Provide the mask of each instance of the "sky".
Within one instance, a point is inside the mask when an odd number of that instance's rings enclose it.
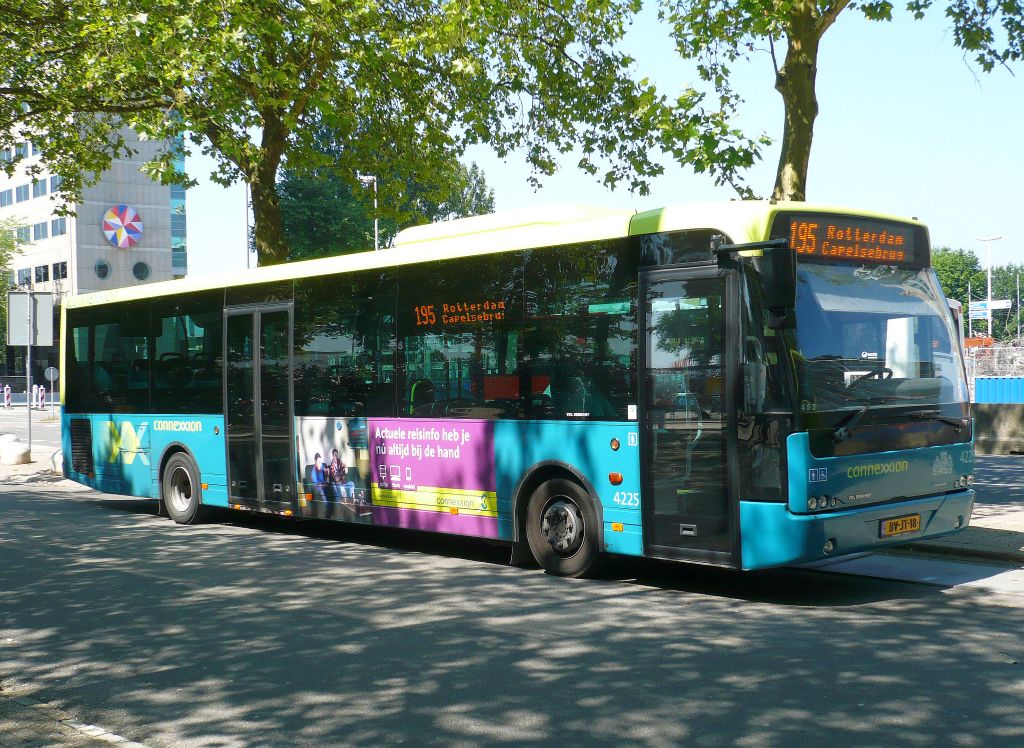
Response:
[[[933,245],[976,250],[983,267],[1024,261],[1024,63],[982,74],[953,44],[951,27],[940,11],[917,23],[897,8],[894,23],[872,23],[848,9],[825,35],[820,50],[817,89],[819,103],[808,180],[807,200],[918,218],[928,224]],[[575,158],[567,157],[561,170],[535,191],[528,183],[529,170],[520,153],[501,160],[487,147],[474,147],[463,160],[477,162],[494,190],[497,211],[552,204],[581,203],[646,210],[672,204],[733,199],[732,189],[716,187],[706,174],[696,174],[665,159],[666,174],[651,182],[651,195],[642,197],[623,188],[613,192],[574,168]],[[202,156],[186,160],[186,171],[203,183],[186,193],[190,275],[246,267],[246,200],[243,186],[224,189],[204,179],[212,163]],[[636,60],[635,75],[649,77],[670,97],[697,80],[692,68],[678,59],[666,27],[658,22],[653,8],[646,7],[622,45]],[[750,137],[764,133],[780,141],[783,111],[769,54],[764,49],[736,68],[733,88],[745,98],[739,124]],[[779,151],[776,145],[747,174],[748,185],[765,196],[772,190]]]

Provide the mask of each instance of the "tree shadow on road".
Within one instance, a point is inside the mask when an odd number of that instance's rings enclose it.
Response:
[[[628,562],[589,580],[566,580],[504,565],[506,551],[478,541],[236,514],[225,523],[181,527],[144,509],[155,502],[12,491],[0,495],[0,627],[5,638],[0,668],[5,677],[28,680],[58,704],[94,724],[119,726],[118,733],[151,745],[454,745],[805,745],[1001,744],[1024,733],[1018,661],[1024,656],[1021,634],[1004,602],[979,594],[946,594],[934,588],[791,571],[742,574],[675,564]]]
[[[975,489],[978,495],[977,509],[982,509],[987,505],[998,507],[1019,507],[1024,509],[1024,456],[984,455],[977,455],[975,465]]]

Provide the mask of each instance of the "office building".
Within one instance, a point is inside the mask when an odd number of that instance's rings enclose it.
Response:
[[[116,159],[96,184],[84,189],[80,201],[71,206],[73,215],[60,216],[55,211],[63,203],[59,177],[47,175],[31,176],[28,169],[39,163],[40,145],[27,140],[16,144],[11,151],[0,151],[0,159],[9,160],[18,155],[24,156],[11,177],[0,171],[0,219],[14,218],[19,224],[20,254],[14,256],[9,284],[24,289],[52,292],[57,311],[64,296],[185,277],[187,270],[185,195],[183,187],[159,185],[139,170],[141,166],[167,147],[165,142],[141,141],[132,131],[125,131],[126,142],[136,152],[132,157]],[[56,366],[56,348],[33,350],[33,379],[48,365]],[[24,375],[24,349],[8,349],[6,375]]]

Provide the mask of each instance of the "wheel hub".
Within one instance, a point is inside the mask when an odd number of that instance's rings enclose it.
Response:
[[[169,483],[168,498],[174,505],[175,509],[181,512],[187,511],[192,498],[193,487],[188,471],[180,467],[174,469],[169,478]]]
[[[577,506],[570,501],[559,499],[552,502],[546,509],[543,516],[541,529],[548,542],[555,551],[563,555],[574,552],[581,545],[583,537],[583,522]]]

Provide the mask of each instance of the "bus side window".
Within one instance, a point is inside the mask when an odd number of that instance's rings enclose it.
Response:
[[[131,362],[148,356],[147,328],[149,316],[149,299],[119,305],[94,307],[91,316],[91,383],[90,409],[96,412],[124,412],[132,410],[147,410],[149,405],[149,393],[147,388],[129,389],[128,385]]]
[[[526,293],[523,358],[531,379],[528,417],[578,420],[627,420],[630,404],[636,404],[636,379],[637,331],[635,302],[639,253],[636,245],[620,239],[596,245],[591,243],[531,251],[527,258],[525,279]],[[535,383],[542,378],[547,382],[539,389]]]
[[[395,332],[394,328],[395,274],[389,270],[354,273],[341,276],[316,276],[297,280],[295,285],[294,374],[294,410],[296,416],[347,418],[371,416],[390,417],[395,416]]]
[[[216,413],[221,407],[222,395],[222,314],[223,292],[217,291],[193,296],[185,308],[180,303],[157,300],[153,305],[150,331],[153,360],[141,363],[148,365],[152,386],[152,408],[158,412],[177,413]]]
[[[62,374],[65,382],[65,409],[69,412],[89,412],[92,408],[94,388],[92,384],[92,364],[90,358],[91,342],[91,330],[89,322],[90,309],[86,308],[79,310],[69,310],[67,317],[68,333],[66,353],[66,366],[68,371]]]
[[[406,417],[501,419],[521,417],[523,411],[519,367],[519,330],[522,323],[522,255],[509,253],[450,262],[424,263],[402,267],[399,272],[399,328],[405,383],[401,414]]]

